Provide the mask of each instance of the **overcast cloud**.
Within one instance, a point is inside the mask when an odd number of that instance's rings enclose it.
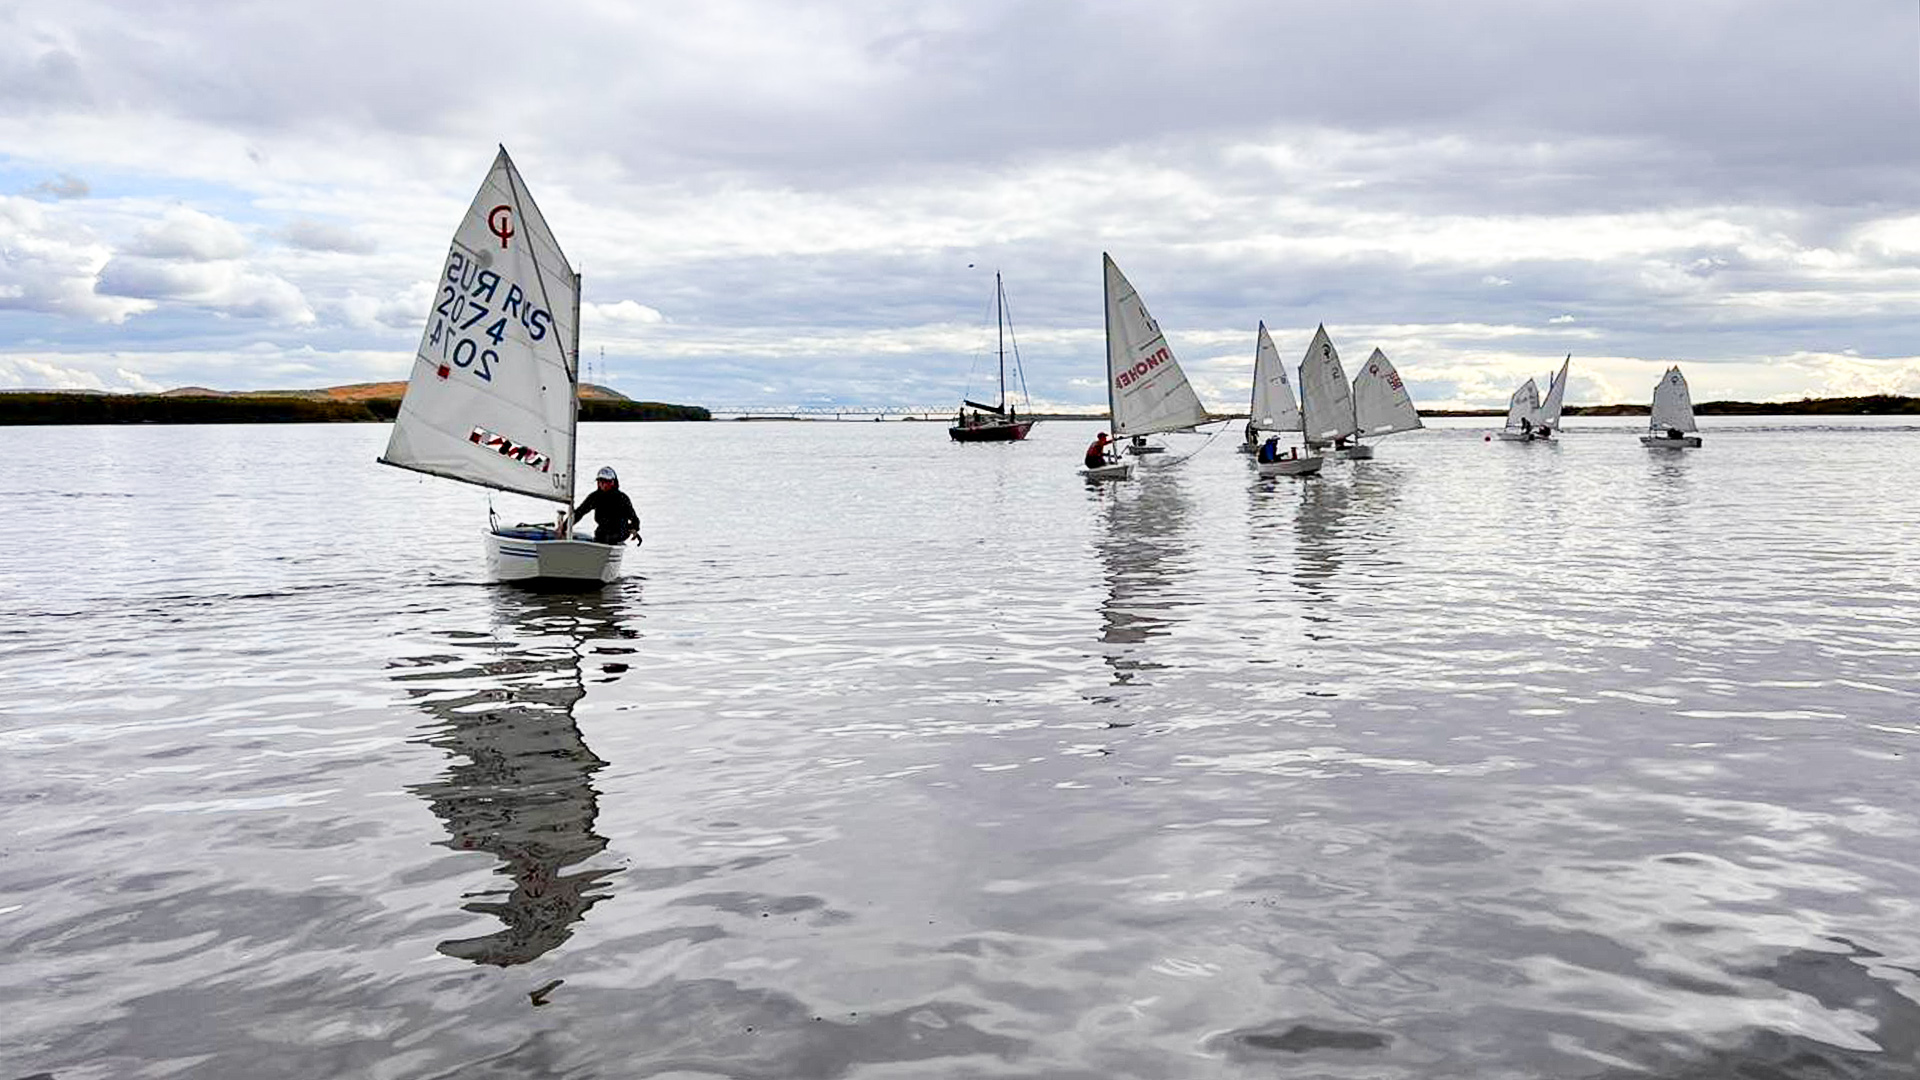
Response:
[[[1258,320],[1291,355],[1324,323],[1350,359],[1383,347],[1424,405],[1503,405],[1514,384],[1574,354],[1570,402],[1641,400],[1666,364],[1683,363],[1697,400],[1920,390],[1920,4],[1749,0],[1563,3],[1516,0],[1281,2],[687,2],[218,4],[0,0],[0,386],[273,388],[404,378],[448,240],[500,142],[509,148],[585,283],[582,348],[614,387],[639,398],[714,404],[803,401],[949,406],[987,371],[993,268],[1004,271],[1027,377],[1037,405],[1103,406],[1100,253],[1108,250],[1140,290],[1209,404],[1228,409],[1244,401]]]

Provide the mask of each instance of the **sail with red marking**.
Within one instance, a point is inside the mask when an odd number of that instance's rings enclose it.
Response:
[[[1358,434],[1362,436],[1377,436],[1418,429],[1424,426],[1400,375],[1381,349],[1376,348],[1355,377],[1353,384],[1353,398]]]
[[[1209,417],[1155,322],[1138,295],[1110,257],[1103,254],[1109,382],[1108,391],[1114,439],[1188,429],[1207,422]]]
[[[409,382],[381,462],[425,473],[569,504],[572,500],[578,359],[578,280],[503,146],[455,233],[438,279]]]

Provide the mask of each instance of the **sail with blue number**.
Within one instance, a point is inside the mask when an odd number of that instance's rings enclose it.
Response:
[[[568,504],[572,502],[577,401],[579,281],[503,146],[455,233],[439,277],[406,391],[381,462],[429,474]]]

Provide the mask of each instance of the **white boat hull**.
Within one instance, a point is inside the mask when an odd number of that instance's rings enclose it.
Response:
[[[1080,471],[1088,480],[1125,480],[1131,475],[1132,467],[1131,463],[1117,463],[1095,468],[1084,468]]]
[[[607,583],[617,579],[621,569],[624,546],[600,544],[585,539],[529,538],[526,534],[533,530],[506,530],[506,536],[490,531],[484,534],[489,576],[499,582]]]
[[[1662,436],[1646,435],[1639,438],[1642,445],[1652,448],[1667,448],[1671,449],[1688,448],[1699,448],[1702,444],[1701,436],[1693,435],[1687,435],[1677,438]]]
[[[1341,449],[1338,456],[1351,460],[1371,460],[1374,456],[1374,448],[1363,445],[1355,445]]]
[[[1324,456],[1314,455],[1257,464],[1259,474],[1264,477],[1279,476],[1298,476],[1315,474],[1320,471],[1325,460]]]
[[[1527,442],[1536,441],[1537,435],[1504,429],[1495,433],[1497,438],[1503,441],[1518,442]]]

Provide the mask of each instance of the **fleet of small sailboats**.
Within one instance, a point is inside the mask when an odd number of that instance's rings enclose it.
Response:
[[[1679,367],[1675,365],[1669,368],[1654,388],[1649,423],[1649,433],[1640,437],[1641,443],[1647,447],[1676,449],[1697,448],[1702,445],[1695,420],[1688,385]]]
[[[606,582],[619,575],[623,547],[576,538],[567,526],[575,478],[579,367],[579,276],[569,264],[505,148],[501,148],[451,241],[406,390],[381,463],[561,504],[559,523],[504,526],[492,521],[484,534],[489,575],[499,581]]]
[[[578,415],[580,276],[567,260],[503,146],[453,236],[398,416],[380,462],[470,484],[572,506]],[[1264,321],[1258,326],[1245,451],[1256,452],[1261,475],[1310,475],[1321,470],[1327,450],[1355,459],[1371,458],[1374,450],[1360,441],[1424,427],[1400,374],[1377,347],[1349,385],[1325,325],[1318,326],[1298,368],[1299,402]],[[1142,299],[1109,255],[1102,253],[1110,433],[1089,449],[1084,474],[1095,480],[1125,479],[1134,466],[1112,450],[1154,434],[1194,429],[1211,419]],[[623,546],[586,540],[573,531],[563,510],[556,524],[489,525],[484,535],[490,575],[504,581],[607,582],[619,575]],[[993,405],[965,399],[950,435],[956,441],[1020,441],[1033,426],[1007,400],[1006,358],[1010,328],[1002,277],[995,273],[998,395]],[[1550,378],[1544,401],[1531,377],[1513,393],[1500,439],[1526,442],[1551,438],[1560,424],[1571,355]],[[1676,364],[1656,384],[1645,446],[1677,449],[1701,446],[1685,379]],[[1299,431],[1303,444],[1278,455],[1278,437]]]
[[[1000,442],[1024,440],[1032,426],[1032,420],[1022,420],[1008,403],[1006,375],[1007,341],[1012,323],[1006,312],[1004,287],[1000,273],[995,273],[995,303],[998,363],[998,397],[995,404],[989,405],[964,399],[954,425],[948,430],[952,440],[963,442]],[[1018,370],[1017,345],[1014,359]]]

